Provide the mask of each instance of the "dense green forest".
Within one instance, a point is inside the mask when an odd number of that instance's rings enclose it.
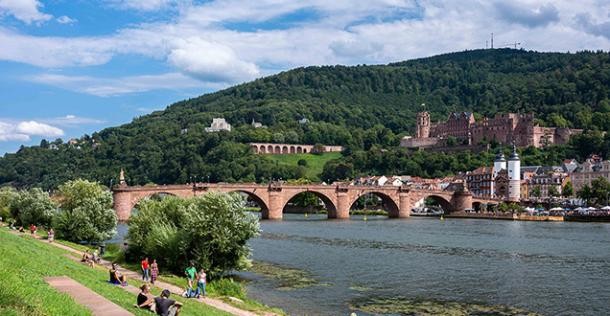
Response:
[[[478,154],[466,152],[455,154],[421,152],[409,153],[397,147],[401,137],[414,131],[415,117],[423,102],[434,120],[445,119],[451,111],[473,111],[477,117],[492,116],[498,112],[534,112],[541,125],[577,127],[587,130],[586,134],[578,137],[569,145],[540,150],[528,149],[522,153],[528,164],[556,163],[567,157],[585,158],[590,152],[609,156],[610,138],[602,133],[610,130],[610,56],[607,52],[543,53],[510,49],[496,49],[459,52],[386,65],[330,66],[299,68],[170,105],[167,109],[134,119],[131,123],[83,136],[78,145],[64,144],[62,140],[44,141],[39,146],[23,147],[17,152],[0,158],[0,182],[25,187],[37,185],[49,190],[68,180],[78,177],[110,183],[121,167],[125,169],[131,183],[184,183],[191,180],[232,181],[260,181],[299,178],[308,175],[306,166],[289,166],[265,157],[252,154],[245,143],[252,141],[342,145],[346,147],[343,157],[329,162],[320,176],[313,179],[338,179],[364,174],[409,174],[423,176],[439,176],[472,169],[490,162],[491,153]],[[235,128],[230,132],[206,133],[204,129],[214,117],[224,117]],[[254,129],[248,124],[254,119],[268,127]],[[298,123],[305,117],[308,123]]]

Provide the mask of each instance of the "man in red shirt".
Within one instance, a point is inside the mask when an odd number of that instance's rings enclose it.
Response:
[[[148,258],[146,257],[141,262],[142,276],[142,280],[146,282],[150,281],[149,280],[150,274]]]

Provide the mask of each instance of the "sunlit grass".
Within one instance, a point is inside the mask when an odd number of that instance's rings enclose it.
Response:
[[[69,258],[72,254],[66,251],[38,241],[27,235],[19,236],[13,235],[5,228],[0,228],[0,315],[90,315],[88,310],[75,302],[67,295],[58,292],[44,281],[44,277],[51,276],[67,276],[75,280],[83,285],[136,315],[151,315],[151,313],[134,307],[135,295],[126,291],[122,287],[113,285],[107,282],[108,273],[102,266],[92,269],[87,266]],[[172,296],[173,298],[183,301],[185,305],[181,315],[230,315],[199,302],[186,300]],[[136,286],[140,283],[130,279],[131,284]],[[153,294],[158,294],[156,288]]]

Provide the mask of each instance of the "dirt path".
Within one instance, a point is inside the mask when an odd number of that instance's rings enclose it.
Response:
[[[67,294],[73,298],[75,302],[88,308],[94,316],[133,316],[133,314],[86,287],[72,279],[66,276],[61,276],[59,277],[48,277],[44,279],[48,284],[59,291]]]

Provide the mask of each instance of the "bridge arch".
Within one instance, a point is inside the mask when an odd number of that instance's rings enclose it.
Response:
[[[454,208],[450,200],[448,200],[445,198],[439,195],[433,194],[429,194],[431,195],[424,196],[424,199],[431,199],[435,202],[439,204],[439,205],[445,213],[453,212]]]
[[[400,201],[396,200],[389,195],[385,193],[374,190],[366,190],[357,195],[349,204],[349,209],[351,209],[361,197],[371,194],[381,199],[382,209],[388,212],[388,216],[392,218],[399,217],[400,207],[399,209]]]
[[[261,214],[268,214],[269,210],[269,208],[268,204],[265,200],[255,193],[247,190],[235,190],[231,191],[228,191],[229,194],[234,193],[246,195],[249,199],[256,203],[261,209]]]
[[[337,207],[335,202],[332,198],[321,192],[313,190],[302,190],[304,191],[299,191],[289,195],[285,197],[282,207],[282,212],[284,212],[288,203],[292,201],[296,197],[300,195],[305,193],[309,193],[313,194],[320,199],[323,203],[327,211],[328,218],[336,218],[337,211]]]

